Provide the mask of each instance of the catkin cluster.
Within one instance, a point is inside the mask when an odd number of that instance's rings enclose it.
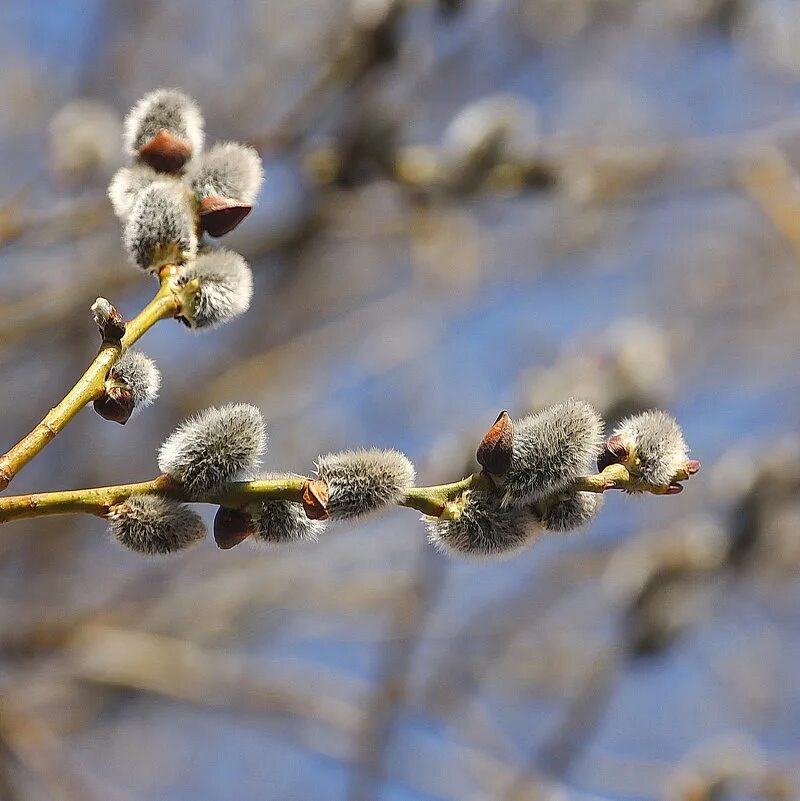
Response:
[[[482,557],[506,556],[529,546],[547,532],[570,532],[585,526],[598,514],[606,489],[676,495],[700,464],[690,459],[681,429],[671,416],[655,410],[624,419],[606,441],[603,420],[588,402],[570,399],[514,421],[503,411],[481,441],[476,456],[482,470],[456,483],[417,488],[415,467],[404,454],[388,449],[347,450],[318,457],[315,477],[276,473],[257,477],[269,437],[260,410],[239,402],[204,411],[186,420],[163,442],[157,455],[161,476],[143,484],[41,494],[34,503],[26,495],[0,502],[0,520],[78,510],[106,516],[112,536],[125,547],[144,554],[166,554],[186,548],[206,536],[204,523],[187,503],[215,503],[214,537],[220,549],[232,548],[248,538],[265,544],[316,541],[331,522],[352,520],[396,504],[422,511],[430,542],[444,552]],[[156,399],[162,379],[152,359],[127,348],[157,321],[173,316],[195,330],[213,328],[247,311],[252,293],[252,274],[241,255],[212,247],[203,238],[222,236],[237,226],[251,210],[264,176],[259,157],[254,149],[228,141],[204,151],[203,119],[195,102],[178,90],[160,89],[145,96],[132,108],[124,123],[124,144],[131,162],[114,175],[107,194],[123,226],[123,242],[133,264],[160,280],[156,297],[129,323],[107,299],[98,297],[91,310],[103,341],[99,354],[78,384],[36,429],[0,459],[0,489],[87,402],[103,417],[121,423]],[[484,103],[458,120],[448,135],[453,153],[462,152],[463,174],[527,155],[519,136],[525,110],[506,99]]]
[[[392,450],[369,449],[331,454],[318,459],[318,481],[308,481],[315,502],[276,500],[246,504],[238,511],[221,507],[215,522],[215,536],[220,547],[229,547],[252,535],[256,541],[271,543],[283,542],[316,541],[325,528],[327,520],[348,520],[399,502],[413,485],[415,474],[414,466],[403,454]],[[202,500],[209,494],[223,491],[231,482],[253,478],[257,473],[268,439],[262,415],[256,407],[241,402],[209,409],[183,422],[163,443],[158,454],[158,467],[193,499]],[[112,508],[108,517],[112,535],[124,546],[143,553],[163,553],[184,548],[196,542],[196,521],[187,514],[184,518],[192,523],[190,536],[176,522],[187,507],[172,500],[164,504],[164,526],[157,525],[158,496],[142,495],[143,504],[132,504],[131,499]],[[281,479],[286,474],[270,473],[264,478]]]
[[[144,96],[132,109],[125,120],[124,145],[133,163],[120,169],[112,179],[108,193],[115,212],[123,224],[123,243],[132,262],[145,271],[157,273],[166,265],[180,267],[177,282],[183,301],[180,319],[192,329],[212,328],[247,311],[252,293],[252,273],[242,257],[231,251],[210,248],[202,236],[220,237],[234,229],[250,213],[263,181],[261,158],[253,148],[233,142],[219,143],[204,151],[203,118],[195,102],[180,91],[161,89]]]
[[[536,541],[543,532],[563,533],[578,530],[590,522],[602,508],[603,498],[601,492],[581,490],[575,487],[596,463],[601,470],[616,464],[623,464],[638,491],[655,490],[670,494],[681,490],[677,480],[697,471],[699,464],[688,459],[687,447],[679,426],[673,418],[661,411],[649,411],[624,420],[610,438],[603,444],[603,423],[597,412],[587,403],[571,399],[514,422],[503,412],[479,446],[477,457],[487,478],[483,488],[471,490],[463,496],[446,519],[427,519],[429,541],[441,550],[486,557],[514,553]]]
[[[204,151],[203,118],[195,102],[178,90],[161,89],[144,96],[129,113],[124,123],[124,147],[132,162],[118,170],[111,180],[108,192],[114,211],[123,224],[123,243],[132,262],[148,273],[157,274],[165,267],[171,268],[170,286],[179,308],[175,317],[193,330],[212,329],[246,312],[253,292],[252,272],[242,257],[233,251],[210,247],[202,236],[219,237],[235,228],[250,213],[264,177],[260,158],[253,148],[227,141]],[[125,352],[108,375],[104,395],[93,403],[96,411],[104,418],[125,424],[135,410],[150,405],[157,395],[161,380],[156,365],[142,353]],[[119,341],[126,328],[121,316],[107,300],[99,297],[92,310],[104,340]]]
[[[415,468],[406,456],[394,450],[368,449],[319,456],[315,479],[271,472],[253,493],[234,482],[255,480],[268,439],[261,412],[250,404],[236,403],[207,410],[185,421],[164,441],[157,456],[166,491],[134,496],[111,506],[107,516],[113,536],[123,545],[141,553],[158,554],[180,550],[200,540],[206,531],[201,520],[185,503],[206,500],[220,504],[214,523],[214,538],[221,548],[231,548],[246,539],[266,543],[316,541],[330,521],[351,520],[395,504],[423,510],[430,542],[443,551],[483,557],[504,556],[528,547],[546,532],[571,532],[590,522],[602,507],[603,493],[622,475],[621,489],[674,495],[700,464],[688,459],[686,443],[675,419],[656,410],[625,419],[605,442],[603,420],[587,402],[569,400],[515,421],[503,411],[476,451],[482,471],[455,485],[415,489]],[[205,245],[203,236],[220,237],[234,228],[250,212],[263,178],[260,159],[254,149],[228,141],[204,151],[203,119],[195,103],[178,90],[159,90],[146,95],[130,112],[124,124],[124,144],[132,163],[116,172],[109,189],[110,200],[123,225],[123,242],[133,264],[158,277],[176,301],[176,316],[192,329],[212,328],[246,311],[252,292],[251,271],[239,254]],[[519,131],[524,112],[508,99],[481,105],[455,123],[449,136],[452,151],[471,153],[464,166],[520,155]],[[94,403],[99,414],[124,423],[135,409],[149,405],[157,395],[160,379],[156,366],[143,354],[125,352],[108,372],[104,396]],[[92,309],[105,343],[121,346],[126,324],[111,304],[100,297]],[[591,477],[595,464],[602,473]]]
[[[482,441],[476,454],[483,470],[468,487],[442,502],[439,514],[425,516],[430,542],[445,552],[483,557],[506,556],[528,547],[546,532],[571,532],[588,524],[602,508],[602,492],[581,490],[579,482],[592,471],[594,462],[604,465],[623,464],[637,487],[668,490],[697,469],[689,459],[682,433],[674,419],[657,410],[626,419],[604,444],[602,439],[603,423],[593,408],[582,401],[569,400],[514,422],[503,412]],[[214,534],[219,547],[230,548],[248,538],[265,543],[315,542],[326,529],[327,521],[351,520],[395,504],[407,505],[415,480],[415,468],[402,452],[374,448],[319,456],[315,479],[275,473],[263,476],[271,480],[300,479],[303,486],[302,498],[246,501],[233,507],[221,506],[215,519]],[[189,499],[202,500],[215,493],[223,493],[231,482],[255,477],[268,439],[260,411],[248,404],[237,403],[207,410],[183,422],[159,448],[159,467]],[[138,505],[128,501],[112,509],[109,518],[112,534],[122,545],[144,553],[162,553],[181,549],[199,540],[196,521],[181,504],[171,500],[160,508],[158,497],[142,496]],[[164,508],[163,526],[158,524],[157,510]]]
[[[546,531],[563,532],[576,530],[590,521],[600,508],[602,496],[589,492],[576,492],[571,489],[578,478],[589,474],[602,449],[603,423],[598,413],[587,403],[571,399],[513,422],[506,413],[501,414],[480,445],[477,456],[488,478],[483,488],[470,491],[462,500],[450,520],[428,520],[429,541],[441,550],[485,557],[512,554],[533,543]]]

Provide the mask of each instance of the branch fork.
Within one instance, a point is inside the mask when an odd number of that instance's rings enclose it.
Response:
[[[104,338],[98,354],[81,377],[59,404],[52,408],[40,423],[7,452],[0,457],[0,491],[5,490],[18,472],[50,443],[61,430],[89,403],[101,401],[106,395],[106,381],[109,371],[125,351],[159,321],[179,316],[183,304],[190,295],[192,288],[181,287],[178,282],[179,269],[172,264],[161,268],[159,275],[160,287],[153,299],[131,320],[126,323],[110,303],[108,309],[103,304],[95,313],[96,320],[100,314],[101,333]],[[116,338],[111,335],[124,327],[120,337]]]

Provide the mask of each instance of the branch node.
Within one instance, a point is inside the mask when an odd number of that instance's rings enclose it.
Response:
[[[6,489],[14,477],[14,471],[12,466],[8,463],[7,459],[3,459],[0,463],[0,491]]]
[[[319,479],[307,481],[303,488],[302,495],[302,503],[307,517],[312,520],[326,520],[331,517],[327,509],[329,494],[327,483]]]

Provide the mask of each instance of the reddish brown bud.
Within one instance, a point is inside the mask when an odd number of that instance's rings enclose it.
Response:
[[[673,478],[674,482],[686,481],[693,475],[699,471],[701,466],[699,461],[695,460],[687,460],[682,465]]]
[[[214,520],[214,536],[217,546],[223,550],[228,550],[238,545],[253,534],[255,530],[255,525],[253,516],[243,510],[219,507]]]
[[[683,485],[676,482],[673,482],[668,485],[664,494],[669,495],[675,495],[680,493],[684,490]]]
[[[4,490],[11,482],[14,476],[14,472],[8,461],[7,457],[0,461],[0,491]]]
[[[204,199],[200,204],[199,210],[201,226],[211,237],[219,237],[235,229],[250,212],[253,206],[238,201],[217,196],[211,196]]]
[[[96,412],[105,419],[125,425],[130,417],[134,409],[134,400],[132,390],[126,387],[112,386],[107,388],[104,396],[94,401],[93,405]]]
[[[602,471],[611,465],[624,462],[629,456],[629,449],[623,444],[622,439],[619,435],[614,435],[607,440],[603,450],[598,457],[597,462],[598,471]]]
[[[486,472],[496,475],[503,475],[507,473],[511,465],[513,442],[513,423],[505,409],[498,416],[495,422],[483,438],[477,450],[476,459]]]
[[[303,506],[307,517],[312,520],[325,520],[330,517],[327,508],[329,494],[327,483],[318,479],[316,480],[309,480],[304,487],[302,496],[303,500]]]
[[[97,298],[91,309],[95,321],[103,339],[116,342],[123,338],[126,328],[126,323],[120,312],[105,298]]]
[[[186,142],[178,138],[167,130],[162,129],[152,138],[137,150],[141,159],[156,171],[170,173],[179,171],[191,156],[191,146]]]

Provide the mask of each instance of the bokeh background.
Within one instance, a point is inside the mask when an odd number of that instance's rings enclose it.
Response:
[[[217,551],[212,541],[167,561],[145,561],[109,543],[101,520],[65,517],[7,525],[0,532],[0,797],[3,801],[300,800],[793,799],[800,797],[800,364],[800,4],[792,0],[182,0],[3,0],[0,20],[0,450],[29,430],[83,370],[98,345],[88,306],[103,294],[131,317],[155,288],[126,263],[104,188],[121,159],[120,118],[140,94],[160,86],[181,86],[206,112],[208,138],[246,140],[260,147],[268,175],[259,206],[226,243],[245,254],[255,270],[256,292],[251,312],[219,332],[197,336],[167,321],[140,343],[163,369],[164,389],[157,405],[122,428],[85,411],[17,478],[8,493],[143,480],[155,474],[155,448],[184,415],[214,403],[242,400],[261,406],[272,433],[266,468],[308,472],[319,452],[366,444],[404,449],[425,483],[452,481],[472,470],[476,442],[503,407],[517,416],[573,395],[592,401],[612,421],[628,411],[660,405],[676,414],[703,469],[680,497],[609,497],[602,517],[583,535],[549,539],[501,564],[451,561],[429,548],[414,512],[403,509],[330,532],[314,547]]]

